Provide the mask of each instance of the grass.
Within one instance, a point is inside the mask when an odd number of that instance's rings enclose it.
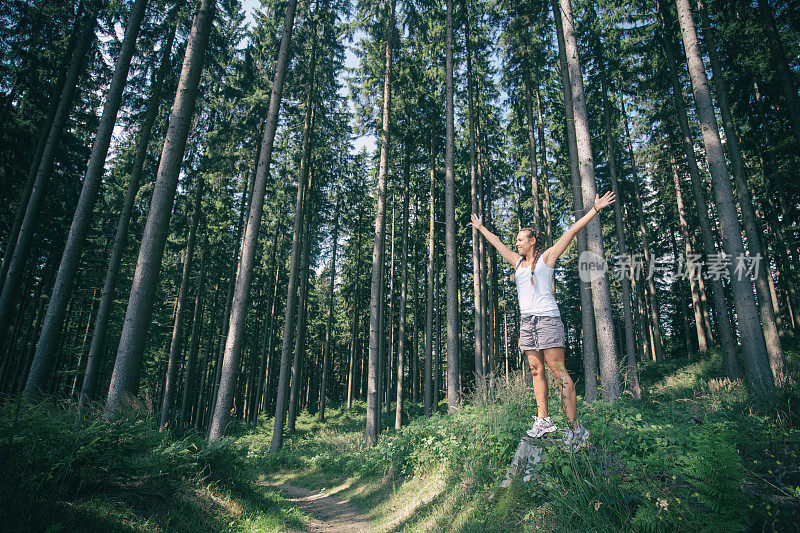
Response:
[[[180,438],[156,433],[147,414],[131,412],[128,417],[109,424],[96,417],[80,428],[74,428],[74,412],[67,406],[22,406],[15,404],[0,410],[0,462],[3,466],[0,481],[0,519],[5,531],[112,531],[129,532],[172,531],[198,532],[277,531],[289,526],[301,527],[307,517],[289,505],[273,490],[257,484],[252,462],[246,460],[246,450],[230,440],[209,446],[197,435]]]
[[[498,487],[521,436],[535,412],[534,398],[520,375],[507,382],[499,379],[474,394],[456,414],[444,415],[444,404],[430,419],[422,416],[420,405],[409,405],[409,422],[400,430],[383,430],[376,447],[364,447],[365,405],[357,402],[352,409],[328,408],[326,422],[318,422],[314,413],[303,412],[279,453],[269,454],[273,421],[263,416],[256,427],[234,424],[226,438],[211,446],[196,434],[181,438],[154,432],[147,413],[135,413],[110,425],[95,419],[76,431],[69,406],[17,407],[9,404],[0,413],[0,460],[4,466],[0,487],[0,521],[11,531],[280,531],[287,527],[302,528],[308,517],[281,498],[268,484],[288,483],[342,497],[364,511],[377,531],[592,531],[797,530],[800,526],[800,434],[797,409],[800,362],[797,346],[786,348],[792,385],[780,391],[780,403],[767,406],[749,397],[742,384],[724,379],[718,352],[697,360],[674,357],[659,365],[645,363],[640,370],[644,398],[579,404],[580,421],[592,431],[589,448],[572,454],[552,450],[530,483],[517,481],[506,490]],[[564,414],[556,398],[550,398],[555,424],[564,425]],[[393,425],[394,416],[383,416],[383,426]]]
[[[364,406],[358,403],[351,411],[331,410],[324,425],[307,412],[300,415],[295,435],[291,435],[278,455],[262,457],[259,469],[270,479],[338,493],[372,517],[376,530],[506,531],[691,530],[788,530],[800,528],[800,434],[795,406],[799,397],[796,385],[781,390],[779,404],[767,406],[749,397],[742,384],[724,379],[720,354],[715,352],[702,359],[673,358],[659,365],[645,363],[640,372],[645,395],[640,401],[625,397],[613,403],[578,401],[581,420],[592,432],[590,449],[573,454],[553,453],[533,483],[517,482],[506,491],[498,487],[521,435],[535,412],[533,398],[518,375],[507,387],[503,379],[476,395],[454,415],[415,418],[400,431],[384,430],[375,448],[363,448]],[[792,383],[800,383],[797,346],[786,349]],[[258,432],[240,436],[258,449]],[[552,414],[556,424],[565,424],[563,409]],[[551,407],[558,407],[557,398],[551,398]]]

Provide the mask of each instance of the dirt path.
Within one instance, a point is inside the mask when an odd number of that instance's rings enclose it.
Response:
[[[308,513],[312,518],[308,525],[308,532],[342,533],[357,532],[370,532],[370,520],[351,504],[342,499],[335,496],[313,491],[292,485],[291,484],[267,484],[278,490],[284,498]],[[300,530],[289,529],[293,532]]]

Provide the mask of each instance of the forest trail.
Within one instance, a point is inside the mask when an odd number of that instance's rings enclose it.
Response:
[[[312,532],[338,533],[361,532],[370,532],[370,520],[354,506],[343,499],[332,495],[327,495],[323,492],[311,490],[285,483],[264,483],[279,491],[286,500],[291,502],[299,508],[307,512],[313,519],[309,521],[307,531]],[[294,529],[289,529],[290,532],[301,531]]]

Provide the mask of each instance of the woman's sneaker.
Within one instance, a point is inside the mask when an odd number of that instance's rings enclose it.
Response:
[[[546,434],[558,430],[549,417],[540,417],[536,416],[532,429],[526,431],[526,435],[532,438],[539,438]]]
[[[566,429],[564,433],[563,445],[564,451],[577,451],[580,447],[589,437],[589,431],[578,422],[576,429]]]

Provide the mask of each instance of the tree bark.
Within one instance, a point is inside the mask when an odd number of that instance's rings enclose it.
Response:
[[[275,414],[271,447],[271,452],[276,452],[282,447],[284,425],[289,405],[289,372],[291,368],[289,358],[291,348],[295,314],[298,306],[297,295],[298,279],[301,274],[301,259],[303,242],[303,228],[309,191],[308,176],[308,150],[310,150],[310,138],[313,115],[312,82],[307,85],[306,102],[306,112],[304,121],[303,142],[301,158],[301,167],[298,179],[298,191],[297,195],[289,276],[285,314],[278,387],[276,398]],[[310,63],[314,64],[314,54]]]
[[[258,163],[242,246],[242,252],[236,277],[236,281],[223,362],[220,386],[209,432],[208,441],[213,442],[222,437],[228,424],[235,385],[250,287],[257,241],[263,210],[264,199],[281,100],[286,69],[290,53],[290,45],[297,0],[289,0],[286,10],[280,46],[273,83],[268,114],[260,149]]]
[[[264,324],[261,346],[260,364],[257,377],[256,404],[252,414],[251,423],[255,426],[259,413],[266,408],[265,392],[269,385],[269,374],[272,351],[273,333],[275,320],[277,293],[279,277],[278,272],[278,258],[282,255],[281,251],[282,247],[283,235],[281,223],[276,220],[272,249],[270,271],[267,285],[271,292],[269,300],[269,314]]]
[[[538,230],[541,229],[539,202],[539,190],[536,147],[535,131],[533,111],[533,97],[531,88],[530,73],[532,69],[528,63],[527,54],[526,55],[523,72],[525,95],[526,118],[527,126],[529,155],[531,176],[531,194],[533,206],[533,227]]]
[[[136,42],[148,0],[136,0],[132,8],[110,86],[105,96],[105,103],[83,182],[81,191],[51,295],[24,394],[28,401],[35,401],[40,397],[43,386],[52,370],[56,348],[62,331],[66,309],[71,293],[85,239],[90,227],[94,207],[101,184],[104,166]]]
[[[453,38],[453,0],[447,0],[446,45],[446,143],[445,166],[445,225],[447,318],[446,322],[447,336],[447,394],[448,412],[454,412],[460,405],[459,389],[459,333],[458,278],[457,263],[455,209],[454,139]]]
[[[617,200],[614,204],[615,224],[618,242],[619,256],[630,258],[627,247],[625,226],[622,209],[624,201],[619,187],[614,146],[614,136],[612,127],[611,104],[609,100],[609,91],[602,50],[598,50],[599,55],[603,108],[607,155],[612,188]],[[622,272],[620,282],[622,290],[623,311],[625,335],[625,348],[628,374],[626,382],[628,391],[637,399],[641,397],[636,356],[634,332],[634,327],[631,310],[631,287],[629,273]],[[637,179],[637,172],[634,168],[634,180]],[[635,154],[631,153],[631,158]]]
[[[666,57],[673,90],[673,98],[681,131],[682,142],[692,183],[693,192],[706,256],[716,253],[716,246],[714,236],[709,219],[709,210],[695,158],[694,145],[688,121],[678,70],[678,64],[675,57],[672,40],[670,36],[666,7],[662,0],[658,2],[663,34],[663,46]],[[736,380],[741,374],[735,354],[735,333],[730,326],[730,320],[722,282],[718,279],[710,279],[715,311],[715,320],[719,328],[720,344],[723,354],[726,376]],[[702,278],[698,281],[702,284]]]
[[[195,199],[189,234],[187,242],[181,280],[176,307],[165,382],[164,397],[161,407],[159,426],[160,432],[168,426],[176,385],[175,381],[182,349],[182,335],[184,311],[188,293],[197,231],[201,215],[204,181],[202,176],[198,176],[199,183],[195,192]]]
[[[390,114],[391,100],[392,40],[395,29],[395,0],[389,0],[385,38],[385,54],[382,122],[375,230],[372,264],[369,335],[369,348],[366,427],[365,431],[367,447],[376,444],[380,428],[380,400],[379,396],[380,364],[379,360],[380,345],[383,341],[380,326],[380,309],[382,305],[382,297],[385,220],[388,160],[390,144]]]
[[[295,424],[297,415],[300,408],[300,397],[303,379],[302,378],[305,360],[304,355],[305,344],[306,318],[308,304],[307,300],[309,280],[309,258],[311,242],[312,197],[312,183],[313,177],[309,172],[308,186],[308,195],[303,209],[304,213],[303,247],[300,264],[300,281],[297,316],[295,327],[294,349],[287,419],[287,432],[292,434],[295,430]]]
[[[565,48],[572,91],[572,100],[574,111],[576,140],[584,205],[592,204],[596,195],[596,189],[594,165],[582,77],[570,0],[560,0],[561,14]],[[611,302],[608,279],[604,274],[592,281],[592,299],[595,315],[601,382],[601,394],[604,400],[613,401],[621,396],[620,378],[618,369]],[[586,227],[588,250],[600,256],[605,257],[602,239],[602,230],[599,217],[594,217]]]
[[[746,182],[745,169],[737,133],[728,104],[728,91],[717,54],[715,41],[703,0],[698,0],[698,6],[712,70],[715,87],[733,173],[749,250],[757,261],[754,280],[758,298],[758,309],[771,368],[775,382],[778,386],[782,386],[787,380],[783,351],[771,302],[771,298],[765,265],[761,258],[766,259],[762,249],[761,240],[763,233],[755,216],[752,199]],[[760,0],[760,4],[765,4],[764,0]]]
[[[206,48],[214,14],[214,0],[201,0],[196,13],[187,46],[178,87],[163,148],[149,213],[145,227],[114,368],[105,407],[106,418],[114,418],[117,410],[122,407],[126,396],[136,394],[138,386],[140,363],[146,339],[165,244],[179,175],[192,116]]]
[[[435,253],[435,146],[433,131],[431,128],[430,137],[429,164],[429,215],[428,220],[429,224],[428,245],[427,279],[426,319],[425,342],[425,354],[423,378],[424,411],[426,416],[431,416],[433,407],[432,367],[433,333],[434,285],[435,267],[434,263]]]
[[[356,256],[354,266],[354,284],[353,293],[354,301],[352,313],[351,341],[347,388],[347,403],[346,405],[348,410],[352,408],[352,399],[355,394],[356,378],[356,361],[358,352],[359,340],[359,331],[358,318],[360,311],[360,304],[361,300],[360,289],[361,241],[361,221],[362,211],[359,210],[356,224],[354,230],[356,234]]]
[[[127,243],[128,230],[135,199],[140,187],[142,174],[153,126],[157,117],[163,83],[171,64],[171,51],[177,28],[177,22],[170,25],[163,47],[163,53],[158,70],[151,85],[151,92],[146,111],[144,121],[137,140],[134,163],[117,225],[97,316],[91,341],[86,370],[80,395],[78,412],[83,413],[87,404],[94,398],[97,385],[99,363],[104,351],[106,334],[122,257]],[[174,9],[178,9],[182,3]]]
[[[409,185],[410,163],[410,150],[407,145],[404,178],[404,183],[402,216],[402,229],[400,289],[398,336],[398,346],[396,396],[395,429],[399,430],[402,426],[403,394],[403,384],[406,344],[405,340],[406,332],[406,315],[408,254],[409,226],[408,222],[409,216]]]
[[[474,319],[474,368],[476,384],[484,379],[485,371],[483,349],[485,345],[483,326],[482,293],[480,274],[481,269],[480,242],[481,236],[476,228],[472,226],[472,252]],[[467,88],[470,162],[469,166],[471,201],[472,212],[480,216],[481,214],[478,204],[478,197],[479,193],[477,179],[476,145],[475,132],[475,115],[473,97],[473,80],[469,23],[468,14],[465,22],[465,36],[467,67]],[[464,0],[464,9],[468,13],[469,9],[469,1]],[[535,187],[536,175],[532,179]]]
[[[202,325],[205,287],[207,276],[207,265],[208,231],[205,230],[201,253],[200,276],[197,285],[193,314],[192,327],[190,335],[189,351],[186,365],[181,405],[177,426],[183,429],[190,409],[190,399],[195,389],[195,377]]]
[[[36,178],[40,162],[57,112],[59,108],[59,98],[63,91],[72,61],[72,55],[65,53],[58,68],[48,113],[40,129],[37,143],[31,159],[25,185],[16,210],[12,228],[6,240],[0,272],[0,292],[2,291],[12,257]],[[85,2],[81,0],[78,5],[66,50],[71,51],[76,49],[79,39],[84,33],[84,20]],[[11,93],[6,102],[6,111],[9,111],[13,99]],[[0,117],[0,130],[5,122]],[[28,51],[29,57],[32,52]]]
[[[533,81],[536,86],[536,105],[538,128],[539,153],[541,158],[541,162],[542,174],[541,178],[543,193],[543,202],[542,209],[545,220],[545,228],[547,247],[553,244],[553,230],[550,195],[549,188],[549,174],[545,138],[545,134],[540,93],[539,79],[535,71],[533,73]]]
[[[552,0],[552,7],[555,21],[559,51],[559,56],[566,120],[567,141],[569,153],[571,183],[574,211],[576,216],[583,213],[584,207],[578,158],[578,152],[576,140],[573,100],[570,78],[570,73],[567,62],[562,20],[560,12],[559,0]],[[598,370],[597,343],[595,335],[596,328],[593,308],[591,287],[590,283],[580,280],[581,305],[584,358],[585,399],[588,403],[597,399],[597,376]],[[579,232],[576,237],[578,253],[583,253],[587,248],[587,232]]]
[[[764,147],[775,146],[766,121],[767,117],[765,106],[758,82],[753,82],[759,120],[755,121],[751,116],[751,128],[755,131],[761,130],[763,136],[762,143],[758,144],[759,159],[765,186],[765,196],[768,207],[765,212],[769,217],[767,227],[773,230],[776,243],[775,249],[778,263],[783,274],[781,278],[786,291],[787,305],[793,329],[800,328],[800,316],[797,298],[797,291],[793,280],[796,276],[796,270],[792,268],[795,263],[789,252],[795,248],[787,243],[784,232],[789,232],[787,221],[791,220],[783,186],[780,182],[776,164],[771,152]],[[773,192],[777,197],[779,205],[775,205]],[[779,220],[778,211],[783,215],[783,223]]]
[[[389,349],[388,353],[381,357],[382,364],[387,365],[380,375],[385,376],[385,385],[381,397],[386,407],[386,413],[387,419],[391,414],[390,410],[391,404],[391,396],[393,357],[395,346],[395,333],[393,320],[394,314],[394,298],[395,254],[396,204],[394,194],[391,194],[390,202],[392,206],[391,219],[389,266],[388,320],[382,318],[382,326],[381,331],[384,332],[388,329],[389,345]],[[385,351],[385,343],[383,346]]]
[[[329,285],[329,294],[328,303],[329,311],[326,325],[325,340],[323,351],[323,364],[320,378],[318,418],[320,422],[324,421],[325,415],[327,385],[330,362],[330,358],[332,337],[332,329],[334,305],[334,297],[336,266],[336,255],[338,244],[339,218],[339,204],[340,200],[337,196],[334,218],[334,226],[332,240],[331,274]]]
[[[723,249],[735,261],[744,257],[744,246],[729,175],[727,169],[705,70],[703,65],[689,0],[677,0],[678,14],[695,100],[698,118],[700,122],[719,217],[722,228]],[[741,335],[744,363],[746,368],[745,379],[753,393],[770,401],[776,398],[775,384],[770,367],[764,337],[764,332],[759,322],[752,281],[736,273],[732,264],[729,269],[731,277],[730,284],[733,292],[737,319]]]
[[[683,200],[681,181],[678,172],[674,154],[670,148],[670,157],[677,202],[678,217],[680,222],[681,231],[684,238],[685,256],[688,260],[692,253],[692,248],[689,230]],[[706,337],[703,319],[700,293],[697,280],[694,276],[690,275],[689,278],[692,301],[692,305],[695,321],[695,325],[698,341],[698,350],[702,355],[708,352],[708,341]]]

